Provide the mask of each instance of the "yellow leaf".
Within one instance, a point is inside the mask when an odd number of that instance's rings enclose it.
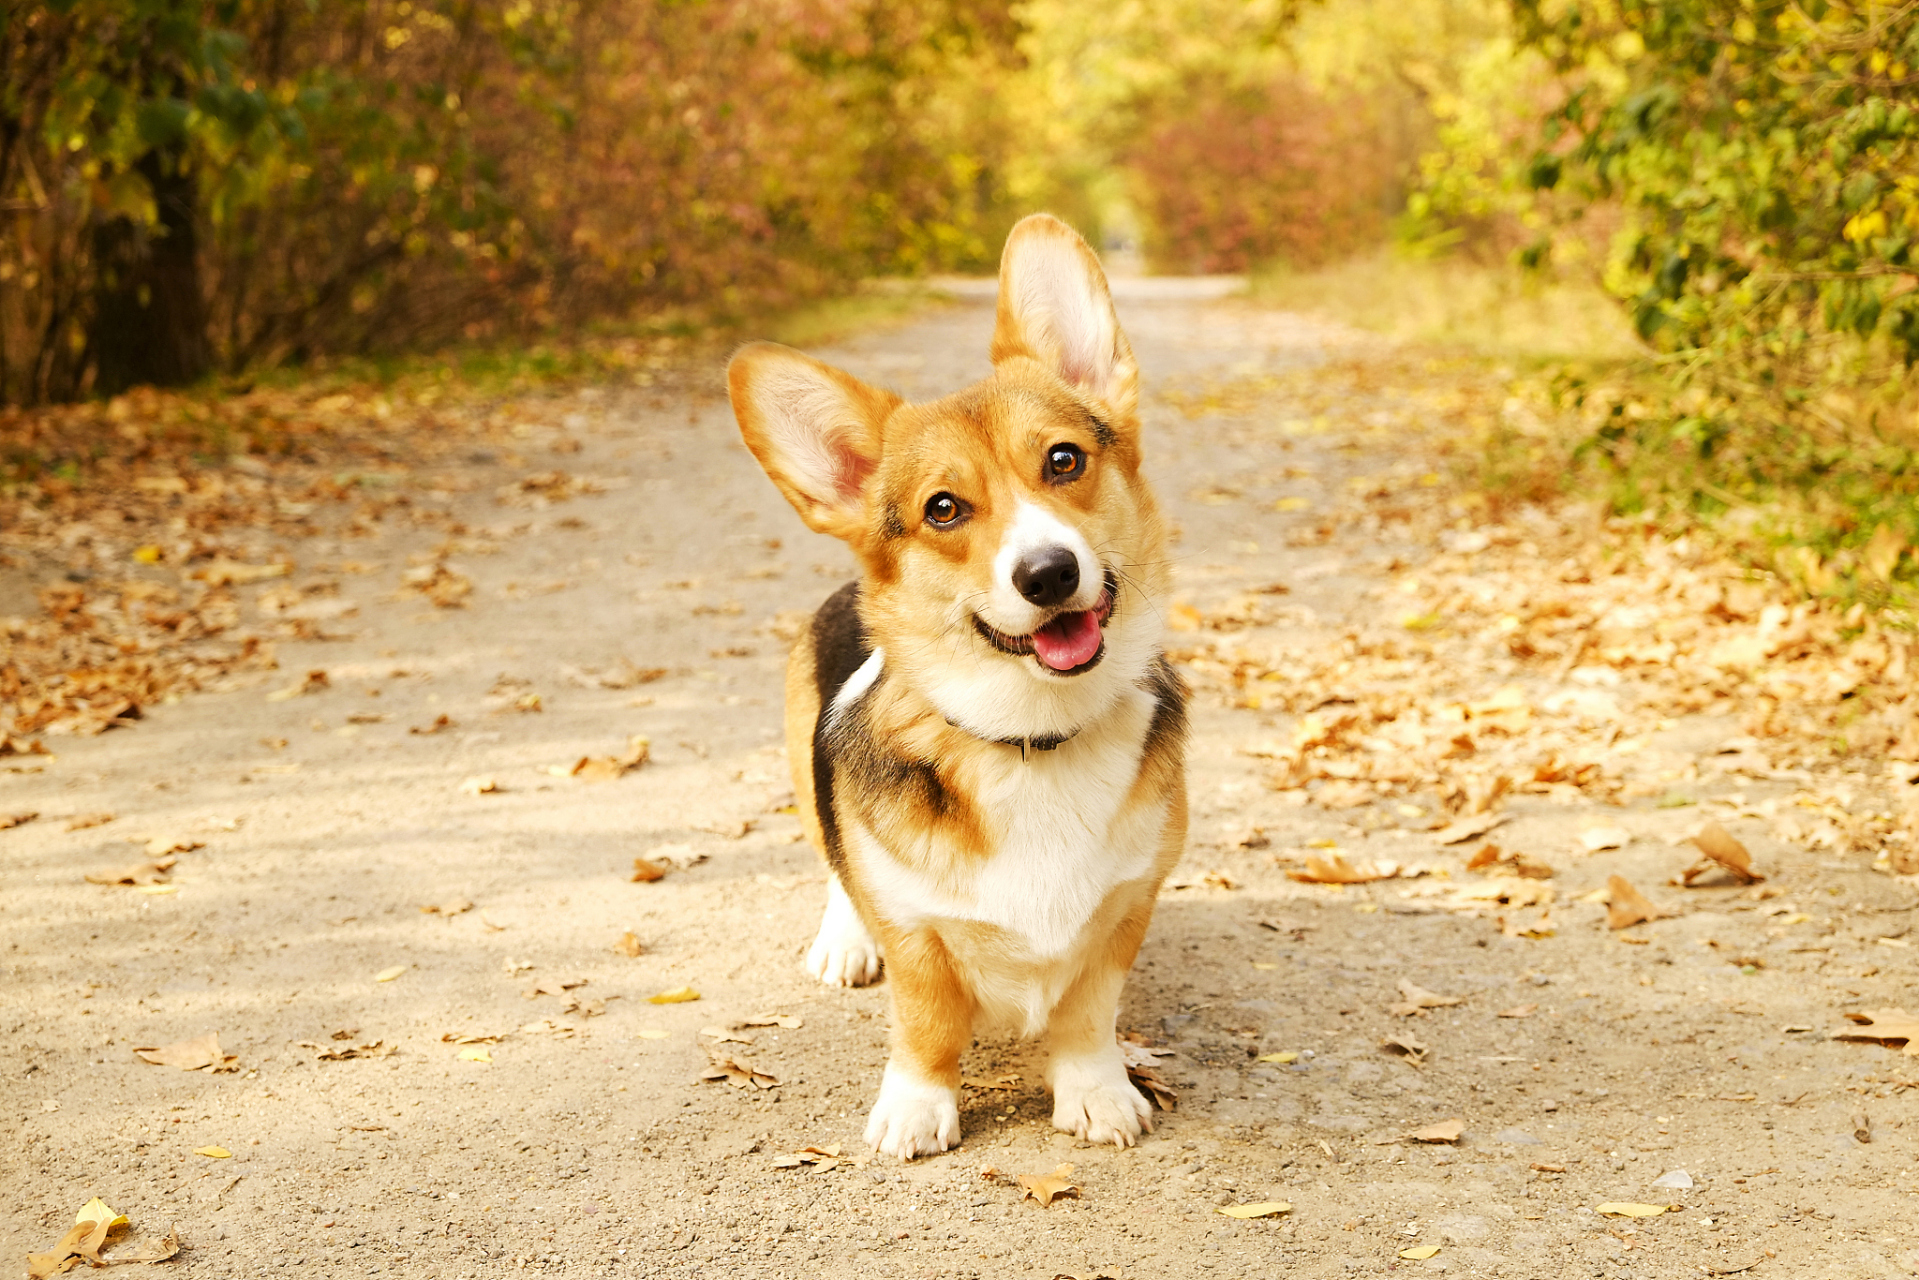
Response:
[[[1267,1062],[1283,1064],[1289,1064],[1297,1060],[1300,1056],[1298,1052],[1276,1052],[1259,1056],[1256,1060],[1262,1062]]]
[[[217,1146],[207,1146],[194,1149],[194,1154],[215,1159],[223,1159],[230,1158],[232,1153],[228,1149]]]
[[[1216,1209],[1218,1214],[1241,1219],[1252,1219],[1274,1217],[1291,1211],[1292,1207],[1289,1202],[1264,1202],[1260,1203],[1222,1206]]]
[[[87,1222],[105,1222],[108,1228],[128,1225],[128,1219],[96,1196],[81,1208],[76,1216],[75,1225]]]
[[[689,1002],[700,1000],[700,994],[689,987],[683,987],[663,992],[647,998],[649,1003],[660,1005]]]
[[[137,562],[151,565],[159,562],[163,551],[158,545],[148,544],[136,548],[132,553],[132,558]]]
[[[492,1059],[489,1050],[482,1046],[470,1046],[460,1050],[457,1055],[459,1060],[486,1063],[492,1063]]]
[[[1436,1256],[1440,1251],[1440,1246],[1434,1245],[1421,1245],[1407,1248],[1399,1251],[1398,1257],[1410,1260],[1425,1260]]]
[[[1653,1205],[1627,1202],[1606,1202],[1595,1206],[1598,1214],[1638,1218],[1659,1216],[1667,1211],[1668,1206]]]
[[[409,966],[405,965],[397,965],[384,970],[375,975],[375,982],[382,983],[394,981],[405,973]]]
[[[1304,510],[1311,506],[1310,500],[1302,497],[1293,496],[1280,498],[1273,505],[1274,511],[1285,512]]]

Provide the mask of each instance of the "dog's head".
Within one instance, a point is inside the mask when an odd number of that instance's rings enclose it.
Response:
[[[1137,369],[1096,257],[1077,234],[1055,218],[1037,214],[1016,225],[1003,252],[990,377],[955,395],[917,406],[785,347],[757,343],[738,352],[729,369],[731,400],[747,445],[808,526],[847,541],[865,566],[865,617],[889,670],[905,676],[955,722],[988,737],[1071,732],[1144,672],[1157,650],[1166,580],[1163,525],[1140,475]]]

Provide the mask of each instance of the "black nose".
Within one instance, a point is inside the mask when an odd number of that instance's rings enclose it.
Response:
[[[1036,551],[1022,558],[1013,568],[1012,581],[1017,591],[1031,604],[1042,607],[1056,605],[1073,595],[1079,585],[1080,575],[1077,558],[1068,548],[1053,546]]]

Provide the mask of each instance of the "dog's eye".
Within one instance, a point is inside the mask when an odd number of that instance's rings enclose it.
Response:
[[[929,499],[925,507],[925,518],[929,524],[941,529],[952,528],[961,522],[970,511],[965,503],[948,493],[941,492]]]
[[[1082,449],[1070,444],[1057,444],[1049,450],[1047,461],[1047,479],[1057,482],[1077,479],[1086,469],[1086,458]]]

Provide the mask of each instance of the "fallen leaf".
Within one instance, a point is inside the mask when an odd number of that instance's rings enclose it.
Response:
[[[1607,884],[1609,894],[1608,907],[1608,927],[1617,930],[1641,923],[1671,917],[1678,914],[1659,908],[1642,894],[1623,877],[1615,874],[1609,877]]]
[[[754,1037],[737,1032],[729,1029],[716,1026],[711,1026],[700,1029],[699,1034],[722,1043],[732,1042],[750,1045],[754,1043]]]
[[[107,824],[115,820],[115,814],[108,812],[97,813],[73,816],[66,824],[66,831],[74,831],[87,829]]]
[[[1905,1041],[1904,1055],[1919,1057],[1919,1019],[1897,1007],[1870,1011],[1847,1013],[1843,1016],[1859,1026],[1832,1032],[1830,1039],[1839,1040],[1891,1042],[1901,1040]]]
[[[772,1161],[772,1167],[779,1169],[787,1169],[811,1166],[831,1167],[841,1154],[841,1148],[837,1145],[828,1147],[808,1146],[788,1155],[776,1156]]]
[[[590,782],[615,780],[642,766],[649,758],[650,741],[647,737],[635,735],[629,739],[628,749],[619,755],[610,757],[581,757],[566,773]]]
[[[1020,1174],[1016,1180],[1023,1189],[1022,1199],[1031,1198],[1044,1207],[1049,1207],[1054,1200],[1068,1196],[1079,1198],[1079,1188],[1070,1179],[1074,1169],[1074,1165],[1062,1163],[1050,1174]]]
[[[803,1020],[798,1016],[773,1013],[759,1013],[740,1020],[736,1025],[742,1027],[765,1027],[774,1026],[786,1029],[797,1029],[803,1026]]]
[[[1633,837],[1631,831],[1618,827],[1598,827],[1581,832],[1578,838],[1581,845],[1589,852],[1623,848],[1630,843]]]
[[[668,869],[644,857],[634,857],[633,862],[633,872],[630,882],[651,883],[664,878]]]
[[[460,1049],[456,1055],[458,1060],[485,1063],[493,1062],[489,1049],[483,1046],[475,1045]]]
[[[1566,1172],[1566,1165],[1562,1163],[1534,1162],[1528,1166],[1533,1171],[1547,1173],[1562,1174]]]
[[[1656,1188],[1686,1190],[1693,1189],[1694,1181],[1686,1170],[1672,1170],[1655,1179],[1651,1185]]]
[[[472,591],[472,583],[469,579],[443,562],[437,561],[408,570],[402,575],[401,587],[424,595],[435,607],[444,608],[464,607],[465,599]]]
[[[1415,1131],[1408,1135],[1412,1140],[1429,1143],[1456,1143],[1463,1134],[1463,1120],[1457,1118],[1437,1123]]]
[[[1159,1075],[1157,1068],[1157,1058],[1172,1055],[1174,1050],[1160,1049],[1123,1039],[1119,1041],[1119,1047],[1130,1079],[1135,1086],[1146,1092],[1156,1106],[1165,1111],[1175,1110],[1179,1096],[1168,1081]]]
[[[470,911],[474,905],[470,900],[460,898],[441,904],[423,906],[418,909],[425,914],[439,914],[448,918]]]
[[[408,732],[412,735],[434,735],[455,727],[455,722],[446,714],[440,714],[430,725],[410,727]]]
[[[549,1019],[541,1019],[534,1022],[522,1025],[518,1030],[523,1034],[536,1035],[550,1035],[556,1038],[572,1038],[577,1032],[577,1028]]]
[[[9,829],[32,822],[40,816],[36,810],[0,816],[0,830]],[[69,830],[75,829],[69,826]]]
[[[479,1044],[492,1044],[499,1043],[503,1037],[499,1035],[448,1033],[444,1033],[441,1038],[442,1042],[458,1045]]]
[[[1689,840],[1707,857],[1682,873],[1681,882],[1689,887],[1698,879],[1716,870],[1723,870],[1745,884],[1757,883],[1765,878],[1752,870],[1750,853],[1738,840],[1716,823],[1709,822]]]
[[[222,557],[217,557],[188,574],[189,578],[204,581],[214,587],[247,584],[287,576],[292,572],[292,565],[285,563],[258,565],[247,564]]]
[[[1466,864],[1466,869],[1484,875],[1507,874],[1529,879],[1550,879],[1555,874],[1551,866],[1533,859],[1522,853],[1505,851],[1490,843],[1481,847]]]
[[[1602,1215],[1641,1218],[1655,1217],[1666,1213],[1671,1206],[1645,1204],[1626,1202],[1607,1202],[1595,1205],[1595,1212]]]
[[[1409,1247],[1399,1251],[1398,1256],[1403,1259],[1414,1260],[1425,1260],[1436,1256],[1442,1248],[1436,1245],[1422,1245]]]
[[[662,992],[648,998],[648,1003],[659,1005],[673,1004],[696,1001],[700,999],[700,994],[689,987],[682,987]]]
[[[1498,1012],[1496,1016],[1500,1018],[1517,1019],[1529,1017],[1535,1013],[1538,1007],[1536,1003],[1529,1003],[1514,1007],[1510,1009]]]
[[[459,790],[464,794],[472,795],[497,794],[502,793],[503,789],[491,775],[476,775],[466,778],[460,785]]]
[[[524,999],[534,999],[542,995],[564,997],[568,991],[586,985],[588,980],[580,977],[564,978],[553,977],[540,980],[531,988],[522,992]]]
[[[1342,854],[1334,852],[1328,856],[1308,855],[1304,870],[1288,870],[1288,878],[1299,882],[1333,884],[1357,884],[1392,878],[1399,874],[1398,866],[1389,864],[1385,869],[1369,861],[1354,865],[1347,862]]]
[[[68,1271],[83,1261],[95,1266],[105,1265],[99,1253],[111,1232],[128,1224],[128,1219],[110,1208],[97,1197],[81,1208],[73,1225],[49,1253],[28,1255],[28,1275],[38,1280]]]
[[[1397,985],[1404,999],[1401,1003],[1390,1006],[1388,1011],[1398,1016],[1408,1016],[1421,1015],[1425,1009],[1455,1006],[1464,1003],[1462,998],[1448,997],[1426,990],[1403,978]]]
[[[87,873],[85,877],[86,882],[103,885],[132,885],[137,886],[165,884],[168,871],[176,864],[176,859],[167,857],[116,868]]]
[[[1408,1033],[1382,1038],[1379,1043],[1381,1048],[1403,1055],[1411,1066],[1419,1067],[1423,1065],[1429,1048]]]
[[[1229,1205],[1216,1207],[1216,1213],[1238,1219],[1254,1219],[1276,1217],[1292,1210],[1292,1205],[1288,1202],[1263,1202],[1259,1203]]]
[[[266,699],[271,702],[281,702],[304,696],[321,692],[331,687],[328,674],[325,670],[315,669],[309,671],[298,683],[284,687],[269,694]]]
[[[1703,1264],[1703,1270],[1712,1275],[1732,1275],[1751,1270],[1764,1260],[1767,1255],[1762,1253],[1755,1253],[1750,1259],[1740,1262],[1727,1261],[1707,1264]]]
[[[1290,1064],[1298,1060],[1301,1055],[1297,1052],[1276,1052],[1258,1056],[1255,1060],[1261,1062],[1267,1062],[1285,1065]]]
[[[1435,840],[1442,846],[1459,844],[1486,834],[1509,820],[1509,815],[1503,813],[1483,812],[1470,815],[1457,820],[1434,833]]]
[[[610,948],[616,953],[631,958],[636,958],[644,953],[644,948],[636,934],[631,931],[626,931]]]
[[[207,1070],[218,1073],[238,1070],[236,1055],[223,1054],[217,1032],[208,1034],[160,1048],[135,1048],[134,1052],[140,1059],[154,1065],[171,1066],[184,1070]]]
[[[226,1148],[218,1146],[207,1146],[194,1149],[194,1154],[213,1159],[225,1159],[230,1158],[232,1153]]]
[[[687,870],[708,860],[708,854],[683,841],[658,845],[649,850],[645,857],[654,864],[673,870]]]
[[[317,1061],[340,1061],[392,1057],[398,1049],[379,1040],[360,1044],[350,1043],[354,1033],[335,1033],[333,1038],[336,1042],[344,1040],[350,1042],[324,1045],[310,1041],[298,1042],[299,1046],[314,1050]]]
[[[963,1077],[961,1082],[963,1087],[993,1091],[1005,1091],[1009,1092],[1017,1090],[1023,1077],[1016,1073],[1009,1073],[990,1079],[975,1077]]]
[[[700,1075],[702,1080],[711,1081],[723,1080],[738,1087],[748,1087],[764,1090],[776,1087],[779,1083],[777,1078],[733,1057],[714,1056],[710,1067]]]

